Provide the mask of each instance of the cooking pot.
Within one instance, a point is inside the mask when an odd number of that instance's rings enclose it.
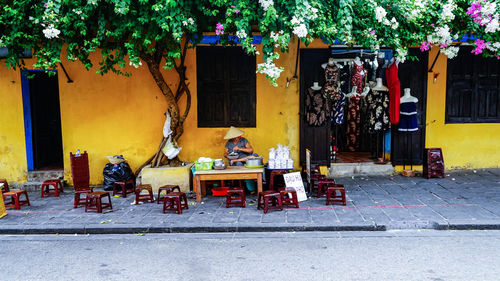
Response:
[[[248,157],[246,160],[246,166],[253,167],[258,166],[262,166],[263,164],[263,159],[262,157],[258,157],[252,156],[254,157]]]

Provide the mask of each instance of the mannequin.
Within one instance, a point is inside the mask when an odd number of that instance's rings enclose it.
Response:
[[[305,99],[306,122],[310,126],[323,126],[327,120],[329,114],[328,103],[327,99],[325,98],[320,90],[322,89],[318,82],[313,82],[313,86],[306,88]]]
[[[344,66],[337,64],[339,63],[336,63],[334,58],[330,58],[329,57],[328,62],[322,64],[321,66],[324,70],[325,69],[327,65],[332,67],[334,66],[338,66],[336,67],[341,68]]]
[[[404,90],[404,94],[401,98],[400,102],[402,103],[411,102],[416,103],[418,102],[418,98],[415,97],[410,94],[411,90],[410,88],[405,88]]]
[[[376,85],[373,87],[371,87],[372,90],[381,91],[389,91],[389,89],[385,86],[383,84],[382,78],[376,78]]]
[[[313,82],[313,86],[311,86],[311,89],[317,91],[315,90],[320,90],[322,88],[319,84],[318,82]]]
[[[355,57],[354,63],[356,63],[358,65],[362,65],[362,63],[359,57]]]
[[[379,66],[378,61],[376,55],[372,62],[371,63],[372,71],[372,75],[371,80],[374,81],[376,80],[376,76],[378,67]]]
[[[386,70],[386,76],[387,84],[389,89],[390,109],[390,122],[393,124],[399,124],[400,102],[401,94],[400,81],[398,75],[398,59],[391,58],[391,63]]]

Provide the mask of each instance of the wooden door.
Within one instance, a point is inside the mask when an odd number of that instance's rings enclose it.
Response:
[[[428,64],[428,53],[422,53],[419,49],[413,48],[410,51],[410,55],[418,58],[417,61],[408,60],[404,63],[400,63],[398,72],[401,85],[402,94],[404,88],[411,88],[411,95],[418,98],[417,108],[418,132],[399,132],[397,125],[392,127],[392,137],[391,158],[393,164],[398,165],[407,164],[419,165],[423,163],[423,156],[425,145],[426,99],[427,95],[426,90],[427,90]]]

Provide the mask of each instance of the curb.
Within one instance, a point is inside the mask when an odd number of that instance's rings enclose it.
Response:
[[[386,231],[386,227],[382,225],[361,225],[357,226],[353,225],[349,226],[331,225],[333,226],[218,226],[210,227],[188,226],[128,226],[106,227],[92,226],[70,227],[46,227],[42,228],[38,227],[13,228],[0,228],[0,235],[29,235],[52,234],[126,234],[149,233],[208,233],[239,232],[303,232],[322,231],[327,232],[350,231]]]

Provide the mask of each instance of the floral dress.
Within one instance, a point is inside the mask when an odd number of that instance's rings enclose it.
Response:
[[[336,124],[342,124],[344,121],[344,108],[346,101],[345,97],[340,88],[339,73],[339,68],[335,65],[327,64],[325,68],[325,80],[326,82],[323,88],[323,95],[330,101],[331,109],[331,121]]]
[[[308,125],[313,126],[322,126],[324,125],[328,115],[328,103],[326,98],[322,94],[321,90],[314,90],[309,87],[306,91],[305,103],[306,111],[305,109],[306,115],[306,120]]]
[[[353,74],[351,80],[351,87],[357,86],[357,90],[355,91],[359,94],[350,98],[347,119],[348,123],[347,130],[347,146],[348,150],[352,151],[356,151],[359,147],[360,127],[360,95],[363,90],[363,80],[362,71],[364,70],[363,65],[359,65],[354,62],[353,70]]]
[[[383,91],[371,90],[365,98],[368,105],[367,114],[368,131],[371,133],[382,132],[387,130],[390,128],[389,105],[389,96],[387,91]]]

